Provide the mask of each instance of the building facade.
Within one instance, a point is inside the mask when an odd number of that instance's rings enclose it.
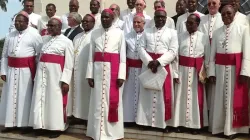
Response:
[[[53,3],[56,5],[57,9],[57,15],[60,16],[63,14],[67,13],[69,11],[68,7],[69,3],[69,0],[52,0],[54,1],[48,0],[34,0],[35,4],[35,13],[41,14],[42,15],[46,15],[45,9],[47,4],[49,3]],[[122,11],[123,10],[127,8],[126,0],[101,0],[101,9],[107,8],[112,4],[114,3],[119,5]],[[164,0],[166,4],[166,8],[168,16],[173,16],[176,14],[175,9],[176,1],[178,0]],[[82,15],[86,15],[84,14],[90,13],[89,6],[89,4],[90,0],[78,0],[80,4],[79,13]],[[147,4],[146,11],[151,17],[153,16],[154,8],[153,6],[154,0],[145,0]]]

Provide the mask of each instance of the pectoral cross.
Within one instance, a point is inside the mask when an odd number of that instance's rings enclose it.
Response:
[[[77,50],[75,50],[74,53],[76,54],[80,51]]]
[[[222,44],[222,48],[225,48],[227,44],[226,40],[224,40],[224,42]]]

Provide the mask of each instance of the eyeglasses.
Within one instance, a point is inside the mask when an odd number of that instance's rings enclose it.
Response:
[[[92,21],[82,20],[82,23],[90,23],[95,21]]]
[[[141,3],[136,3],[135,6],[145,6]]]
[[[50,27],[56,27],[58,25],[48,24],[45,26]]]

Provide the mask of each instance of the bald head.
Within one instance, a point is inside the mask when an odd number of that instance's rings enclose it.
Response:
[[[69,11],[72,12],[78,12],[79,7],[79,3],[78,0],[70,0],[69,5]]]
[[[209,14],[213,15],[217,13],[218,13],[219,9],[221,5],[221,4],[220,0],[208,0],[208,8]]]

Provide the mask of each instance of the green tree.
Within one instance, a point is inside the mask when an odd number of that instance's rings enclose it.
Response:
[[[1,10],[2,10],[6,12],[7,10],[7,6],[8,0],[0,0],[0,4]],[[19,0],[19,2],[23,2],[23,0]]]

